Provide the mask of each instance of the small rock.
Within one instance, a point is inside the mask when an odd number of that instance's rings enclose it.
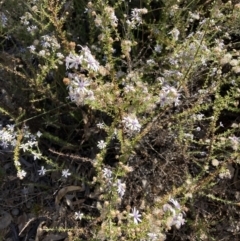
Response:
[[[15,208],[11,211],[12,215],[17,216],[19,215],[19,209]]]

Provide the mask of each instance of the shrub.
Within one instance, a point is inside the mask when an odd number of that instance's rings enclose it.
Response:
[[[237,200],[231,200],[218,190],[232,178],[237,178],[233,174],[235,168],[237,173],[239,161],[239,53],[238,46],[234,39],[238,33],[239,6],[219,1],[219,5],[206,1],[155,1],[107,1],[99,0],[95,2],[50,0],[12,1],[2,3],[6,10],[1,12],[1,36],[2,42],[1,85],[2,99],[0,110],[3,115],[8,117],[6,124],[2,123],[1,138],[2,152],[11,151],[19,179],[27,179],[31,170],[25,170],[26,163],[23,159],[36,163],[38,176],[62,175],[59,182],[68,188],[58,192],[55,201],[56,214],[65,205],[60,202],[64,199],[69,207],[68,226],[57,231],[67,231],[71,240],[165,240],[174,229],[178,240],[186,240],[192,237],[211,240],[214,234],[210,228],[210,220],[205,221],[200,210],[194,211],[194,206],[208,198],[213,202],[238,205]],[[67,195],[68,191],[82,191],[84,199],[81,206],[79,196]],[[20,11],[15,15],[7,10],[16,3]],[[48,234],[57,229],[47,228]],[[70,220],[74,214],[77,221]]]

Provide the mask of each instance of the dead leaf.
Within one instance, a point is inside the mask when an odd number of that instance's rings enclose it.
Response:
[[[4,211],[0,211],[0,230],[7,228],[10,224],[12,220],[12,218],[10,214],[8,212]]]
[[[45,224],[45,221],[41,221],[43,222],[39,223],[37,230],[36,237],[35,236],[35,241],[37,241],[41,240],[41,239],[43,235],[46,231],[43,229],[43,225]]]
[[[66,204],[71,208],[69,209],[74,210],[73,205],[72,199],[74,198],[74,195],[67,195],[65,196],[66,202]]]
[[[55,200],[55,204],[58,209],[59,205],[59,204],[61,200],[66,194],[67,193],[73,191],[84,191],[85,189],[85,188],[78,186],[67,186],[69,187],[65,187],[61,189],[60,189],[56,196]]]
[[[20,230],[22,230],[26,223],[27,223],[28,219],[26,213],[24,212],[23,214],[19,216],[17,220],[18,228]]]

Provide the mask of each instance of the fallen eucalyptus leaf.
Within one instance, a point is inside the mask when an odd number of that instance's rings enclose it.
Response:
[[[12,216],[7,212],[3,211],[0,211],[0,230],[7,228],[10,224],[12,220]]]
[[[65,187],[59,190],[59,191],[56,196],[55,200],[55,204],[58,209],[59,205],[59,204],[61,200],[66,194],[67,193],[73,191],[84,191],[85,189],[85,188],[78,186],[69,186]]]
[[[23,214],[18,217],[17,221],[18,229],[21,230],[22,230],[25,225],[26,224],[28,219],[26,213],[24,212]]]
[[[66,195],[65,197],[67,205],[69,206],[71,210],[74,210],[73,205],[72,199],[75,197],[72,195]]]
[[[43,228],[43,227],[45,223],[45,221],[41,221],[43,222],[40,222],[38,226],[36,235],[35,240],[36,241],[40,241],[44,233],[46,232]]]

